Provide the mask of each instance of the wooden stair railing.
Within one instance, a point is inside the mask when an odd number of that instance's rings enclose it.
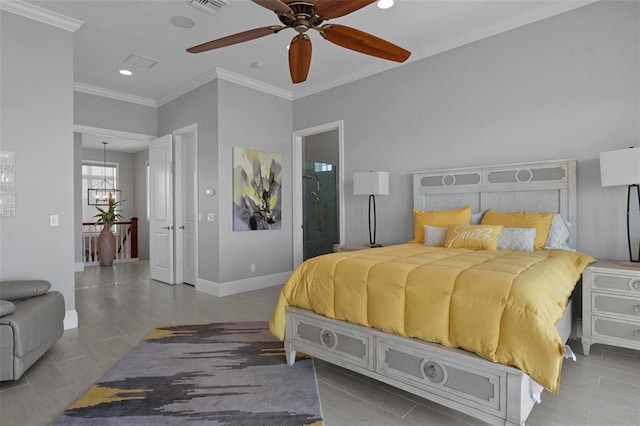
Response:
[[[130,221],[121,221],[115,224],[112,230],[116,240],[116,248],[117,246],[115,261],[121,261],[134,260],[138,258],[138,217],[132,217]],[[82,233],[82,246],[84,263],[93,264],[98,263],[97,248],[97,242],[102,226],[92,222],[83,222]]]

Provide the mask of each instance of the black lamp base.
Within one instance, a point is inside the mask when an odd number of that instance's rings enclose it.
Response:
[[[379,246],[375,243],[376,235],[376,214],[375,195],[369,195],[369,209],[368,213],[369,229],[369,241],[370,247],[375,247]],[[372,226],[372,211],[373,213],[373,229]]]
[[[632,188],[636,189],[636,195],[638,200],[639,212],[640,210],[640,185],[636,184],[628,185],[627,208],[627,234],[628,244],[629,258],[631,263],[640,263],[640,245],[638,248],[635,258],[633,254],[631,239],[630,220],[632,215],[631,210],[631,202]]]

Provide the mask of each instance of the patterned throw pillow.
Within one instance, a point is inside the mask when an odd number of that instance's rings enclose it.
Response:
[[[507,250],[534,251],[534,244],[536,232],[535,228],[504,227],[498,236],[497,243],[497,249],[502,250]]]
[[[558,249],[571,250],[567,242],[570,236],[569,228],[571,225],[561,214],[554,214],[546,243],[544,247],[546,249]]]
[[[497,246],[497,238],[503,227],[502,225],[449,225],[448,227],[445,248],[461,248],[487,250],[496,250]]]

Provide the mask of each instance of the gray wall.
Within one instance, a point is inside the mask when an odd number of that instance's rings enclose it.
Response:
[[[134,172],[133,190],[134,216],[137,216],[139,220],[138,225],[138,256],[141,260],[149,258],[149,226],[147,216],[147,164],[149,157],[147,149],[134,154],[133,159],[133,174]]]
[[[146,135],[157,135],[158,123],[157,108],[113,99],[79,92],[74,92],[74,124],[112,130],[117,130],[121,131]]]
[[[303,137],[303,156],[305,164],[312,162],[321,162],[333,164],[337,167],[339,163],[339,138],[338,129],[328,131]]]
[[[292,269],[291,196],[290,176],[291,152],[290,146],[292,123],[291,102],[225,81],[215,80],[159,108],[159,134],[163,135],[193,123],[198,123],[198,194],[199,212],[204,219],[208,213],[215,213],[216,222],[201,220],[199,224],[199,267],[198,278],[219,283],[287,271]],[[281,230],[241,232],[232,232],[232,147],[243,147],[281,154],[285,166],[282,208],[285,213]],[[215,188],[216,196],[205,196],[205,188]],[[250,272],[250,263],[256,264],[256,272]]]
[[[617,213],[626,211],[625,188],[601,188],[598,155],[602,151],[637,145],[640,140],[640,30],[640,6],[638,2],[613,1],[596,3],[539,22],[488,38],[333,89],[294,101],[294,129],[302,129],[344,118],[346,179],[346,243],[360,243],[367,240],[366,207],[352,195],[352,172],[366,170],[386,170],[390,172],[390,195],[377,198],[378,240],[385,244],[409,241],[412,230],[411,171],[440,168],[566,158],[578,158],[578,248],[600,258],[626,259],[626,219]]]
[[[233,281],[254,276],[267,275],[290,271],[293,266],[292,255],[292,218],[291,155],[292,107],[290,101],[219,79],[219,177],[220,181],[219,194],[219,222],[220,244],[224,249],[220,251],[220,265],[219,282]],[[283,168],[282,175],[282,222],[280,230],[271,230],[234,232],[232,224],[233,216],[232,172],[233,147],[248,148],[282,155]],[[250,272],[250,264],[255,264],[255,272]]]
[[[84,262],[82,247],[82,197],[80,196],[82,189],[82,134],[74,132],[73,136],[74,150],[74,158],[73,162],[74,174],[74,229],[74,259],[78,266]],[[79,266],[77,270],[82,270]]]
[[[74,257],[74,163],[73,105],[73,33],[6,12],[0,12],[0,36],[1,44],[0,85],[2,89],[0,100],[0,149],[16,153],[16,215],[12,217],[0,217],[0,279],[25,279],[34,278],[50,280],[53,289],[63,292],[67,311],[75,310]],[[59,216],[59,227],[49,227],[49,217],[52,213]]]

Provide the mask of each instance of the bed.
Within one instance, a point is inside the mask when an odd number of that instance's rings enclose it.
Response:
[[[542,250],[526,253],[515,250],[476,250],[454,245],[448,240],[449,248],[427,246],[421,241],[355,252],[330,254],[307,260],[295,270],[283,289],[270,324],[273,334],[283,339],[288,363],[294,362],[297,350],[386,383],[493,424],[523,425],[544,388],[554,393],[558,390],[564,343],[571,333],[571,294],[583,270],[594,259],[583,253],[567,250]],[[553,212],[570,221],[568,245],[575,248],[576,210],[576,160],[553,161],[418,172],[413,174],[414,210],[419,211],[445,211],[463,208],[476,212],[499,211]],[[496,236],[502,230],[500,225],[486,225]],[[456,230],[450,225],[448,236]]]

